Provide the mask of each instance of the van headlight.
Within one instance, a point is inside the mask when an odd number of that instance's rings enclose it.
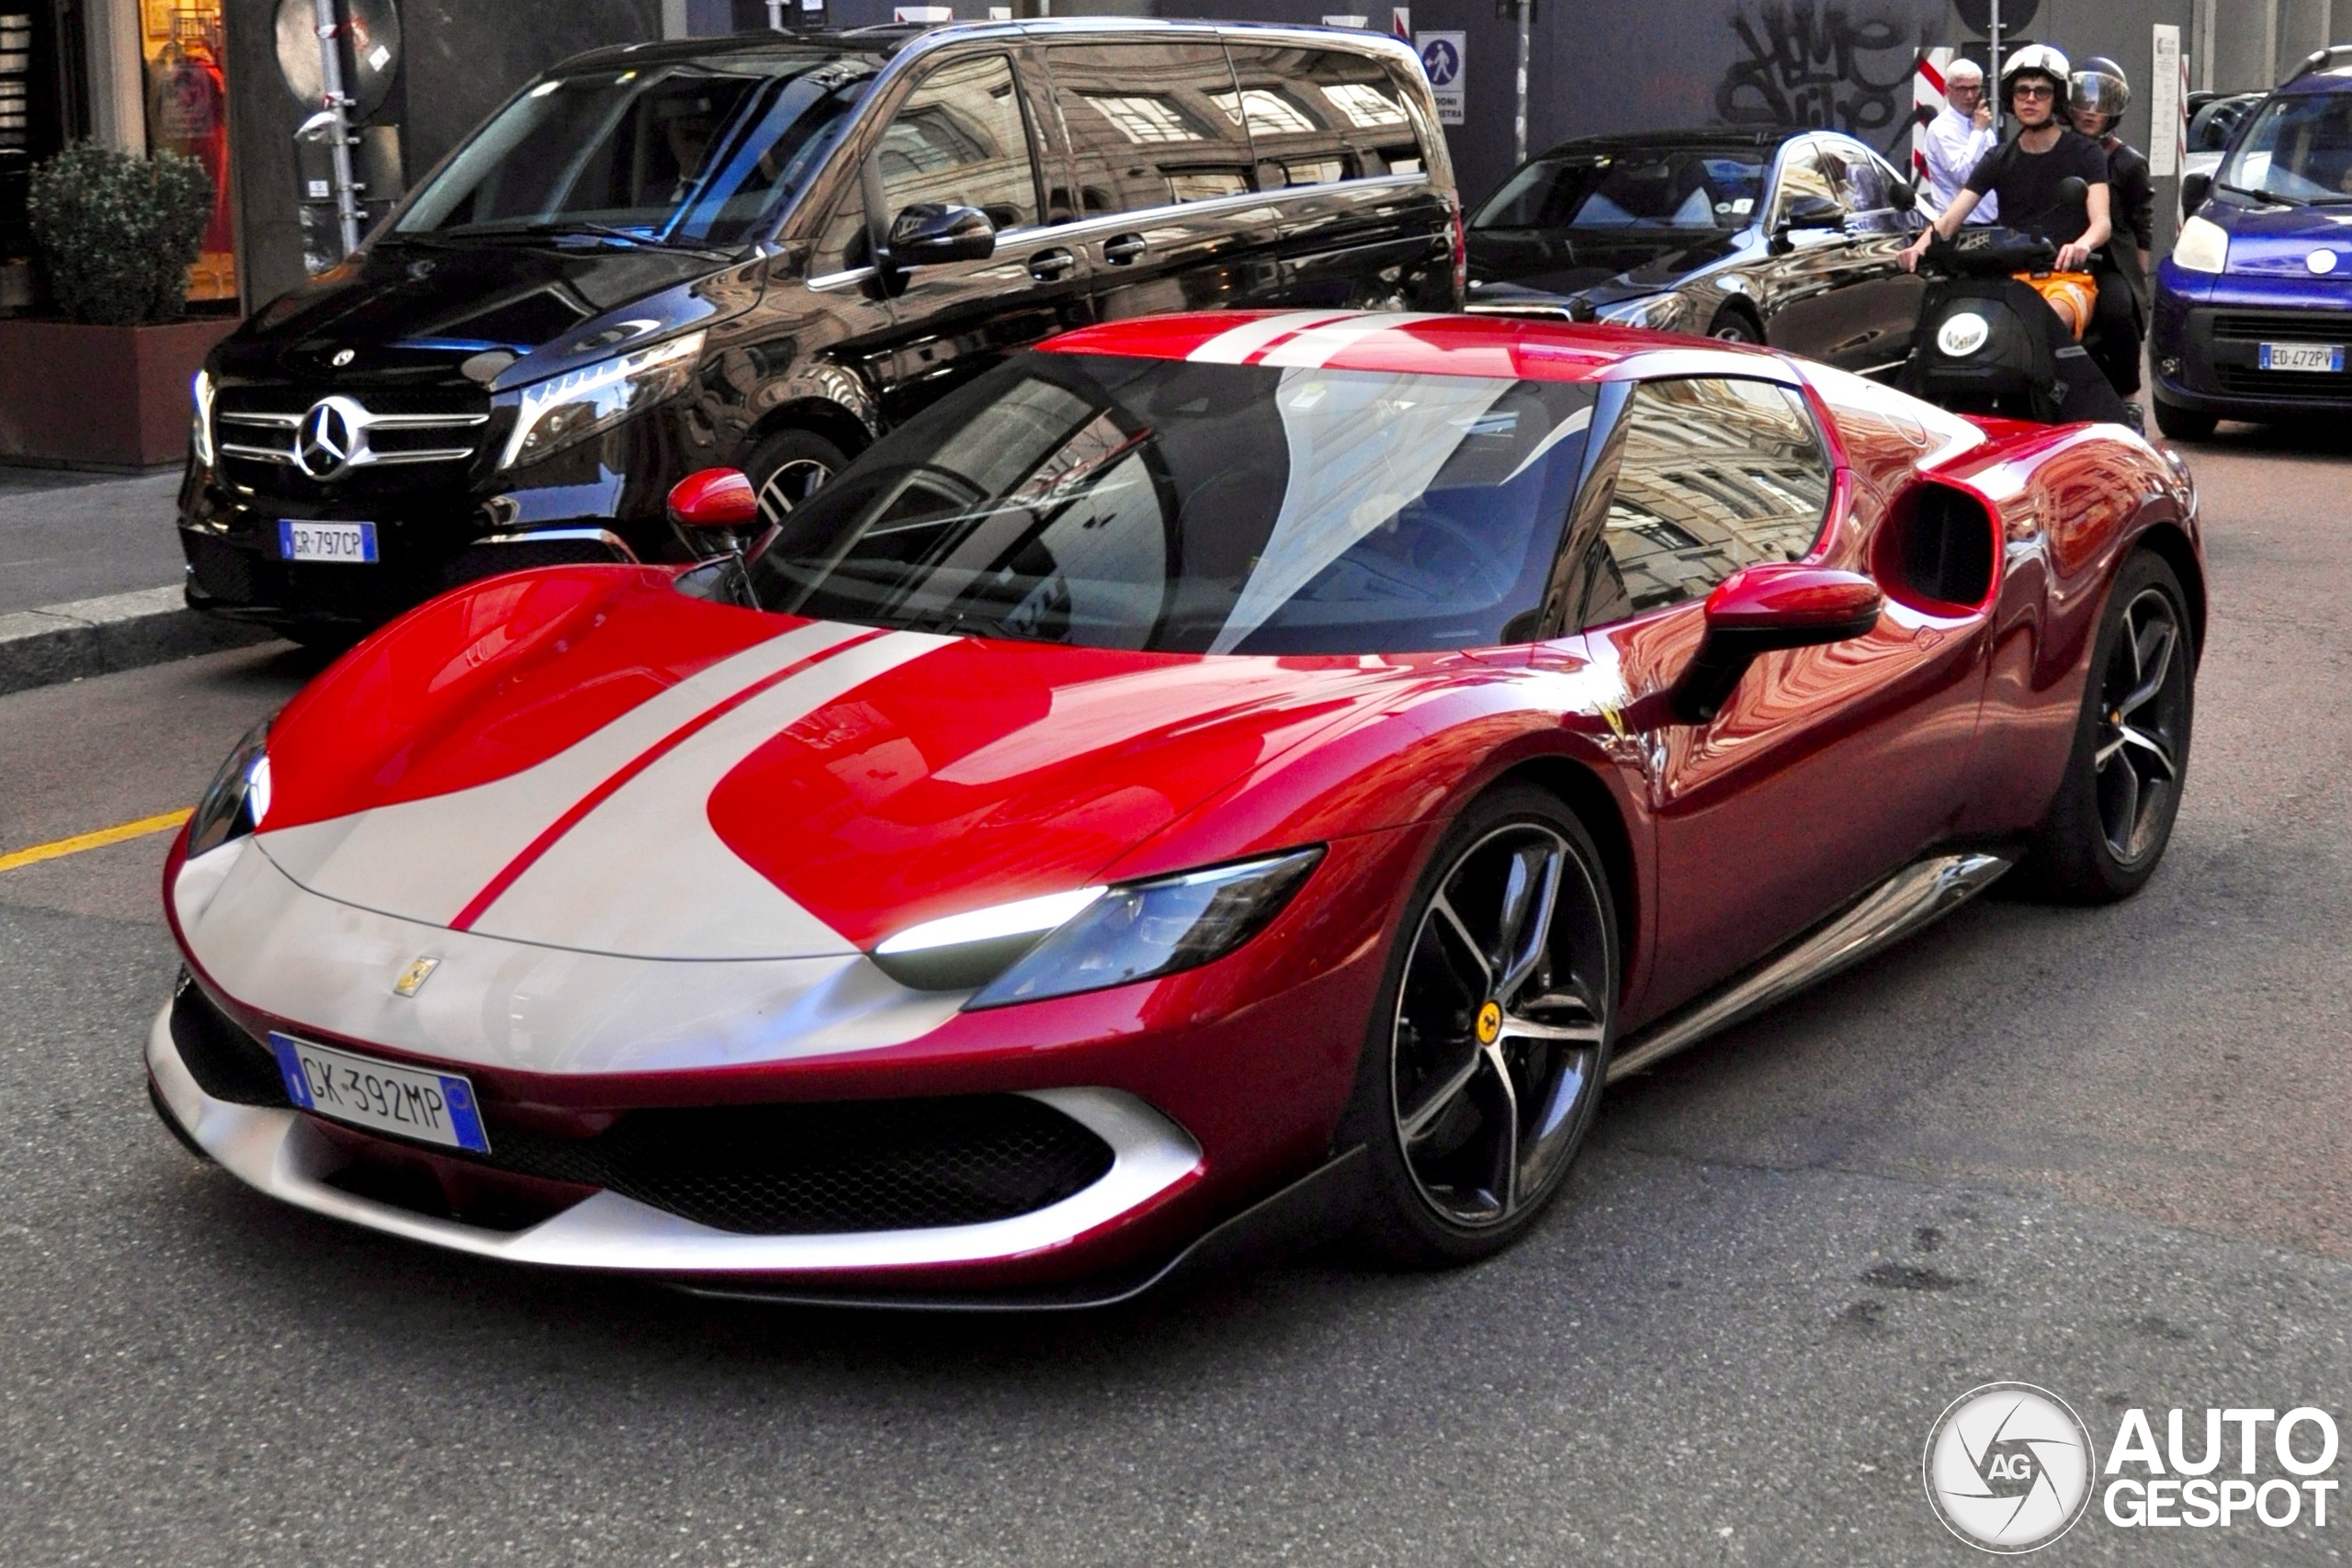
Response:
[[[224,761],[193,811],[187,829],[187,856],[192,859],[236,838],[256,831],[268,813],[271,798],[271,775],[266,743],[269,723],[265,720],[243,737]]]
[[[2226,271],[2229,245],[2229,233],[2218,224],[2199,216],[2192,216],[2181,226],[2172,255],[2174,264],[2187,271],[2217,275]]]
[[[882,942],[871,954],[878,966],[902,984],[927,989],[980,988],[967,1006],[974,1010],[1032,1001],[1128,984],[1205,964],[1238,949],[1267,926],[1295,895],[1324,853],[1319,845],[1236,863],[1105,887],[1092,887],[980,909],[913,926]]]
[[[533,462],[608,429],[639,409],[673,395],[686,387],[705,344],[705,333],[697,331],[560,374],[501,395],[498,400],[516,406],[516,420],[499,463],[502,468]]]
[[[197,462],[206,468],[213,467],[215,458],[211,430],[215,389],[208,370],[200,368],[195,373],[191,386],[192,408],[191,447]]]

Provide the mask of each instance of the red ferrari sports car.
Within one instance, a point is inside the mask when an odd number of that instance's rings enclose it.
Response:
[[[1475,1259],[1522,1235],[1561,1187],[1604,1087],[1935,918],[2017,864],[2058,898],[2105,901],[2137,889],[2163,854],[2183,784],[2206,600],[2194,490],[2182,465],[2120,427],[1968,422],[1856,378],[1761,351],[1510,319],[1334,313],[1158,318],[1080,331],[997,367],[890,434],[764,536],[692,567],[570,566],[495,578],[431,602],[345,655],[232,756],[171,856],[164,893],[187,973],[147,1042],[152,1094],[171,1128],[250,1185],[326,1216],[491,1258],[647,1274],[692,1288],[838,1301],[1085,1303],[1130,1293],[1178,1265],[1329,1226],[1407,1266]],[[728,520],[729,479],[682,486],[681,525]]]

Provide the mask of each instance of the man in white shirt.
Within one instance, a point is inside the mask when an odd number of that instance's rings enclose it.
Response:
[[[1932,118],[1924,134],[1928,195],[1938,216],[1950,205],[1981,158],[1996,145],[1998,139],[1985,98],[1984,69],[1965,58],[1956,58],[1948,67],[1945,78],[1946,107]],[[1990,223],[1997,220],[1997,200],[1988,195],[1968,217],[1971,223]]]

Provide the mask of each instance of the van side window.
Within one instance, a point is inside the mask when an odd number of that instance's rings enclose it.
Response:
[[[1705,594],[1737,570],[1758,562],[1802,559],[1819,534],[1832,489],[1832,470],[1808,412],[1797,394],[1773,382],[1733,378],[1691,378],[1644,381],[1625,406],[1626,434],[1602,534],[1587,565],[1590,581],[1581,619],[1584,626],[1600,625]]]
[[[931,72],[895,112],[874,151],[888,215],[893,216],[920,202],[964,205],[983,210],[1000,231],[1036,225],[1038,219],[1036,183],[1023,108],[1008,59],[992,55],[952,62]]]
[[[1423,172],[1426,161],[1399,88],[1379,60],[1344,51],[1235,43],[1230,49],[1239,89],[1220,103],[1230,118],[1246,123],[1256,148],[1261,187],[1315,186],[1352,178]]]
[[[1241,194],[1250,190],[1250,152],[1239,123],[1223,111],[1218,96],[1231,97],[1233,79],[1222,48],[1214,42],[1053,47],[1046,51],[1047,68],[1073,156],[1073,190],[1048,193],[1054,220],[1079,220]]]

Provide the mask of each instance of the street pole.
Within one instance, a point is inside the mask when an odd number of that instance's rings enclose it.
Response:
[[[1514,165],[1524,162],[1528,155],[1528,115],[1532,10],[1536,0],[1516,0],[1517,26],[1517,65],[1514,126]]]
[[[334,0],[314,0],[314,22],[321,51],[322,107],[332,116],[330,152],[342,254],[348,255],[357,248],[360,236],[357,189],[351,153],[352,140],[349,112],[353,100],[346,95],[343,79],[339,37],[341,30]]]
[[[782,31],[787,30],[785,20],[785,0],[766,0],[766,7],[768,15],[768,25],[772,30]]]
[[[2006,97],[2000,86],[2001,31],[2000,0],[1990,0],[1988,24],[1988,83],[1993,97],[1993,124],[1997,139],[2002,130],[2007,107]]]

